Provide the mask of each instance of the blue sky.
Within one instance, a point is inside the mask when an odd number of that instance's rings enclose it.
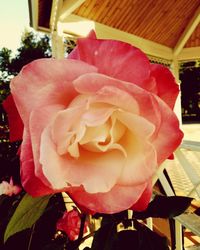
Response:
[[[0,49],[2,49],[2,47],[6,47],[10,49],[14,52],[20,45],[20,39],[25,27],[29,27],[29,17],[28,4],[28,0],[0,0]]]

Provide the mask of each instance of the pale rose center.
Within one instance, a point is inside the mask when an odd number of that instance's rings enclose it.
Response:
[[[136,152],[140,146],[138,143],[138,138],[137,127],[134,126],[134,121],[140,118],[139,116],[122,110],[120,108],[104,103],[88,103],[82,96],[78,96],[68,110],[62,111],[62,115],[58,115],[55,120],[55,124],[59,124],[59,130],[64,132],[57,132],[58,126],[53,127],[53,133],[54,141],[56,145],[58,154],[63,155],[67,153],[72,157],[76,158],[80,158],[80,148],[90,152],[103,153],[113,150],[117,150],[121,152],[126,159],[131,146]],[[67,121],[68,111],[70,109],[74,109],[73,114],[77,113],[77,117],[72,121],[68,120],[69,124],[65,127],[64,121]],[[148,135],[151,135],[153,130],[152,125],[151,127],[147,121],[147,131],[145,131],[145,139],[148,139]],[[73,106],[77,106],[77,101],[84,101],[82,106],[76,110]],[[131,141],[126,139],[130,136],[135,139]]]
[[[98,102],[85,95],[74,99],[73,103],[65,109],[58,112],[47,129],[43,133],[41,143],[41,156],[40,161],[43,166],[44,173],[56,189],[65,187],[67,182],[72,186],[78,186],[82,185],[88,193],[107,192],[113,188],[116,184],[121,185],[139,185],[145,182],[151,176],[153,171],[156,166],[156,153],[151,141],[151,137],[155,130],[155,126],[137,113],[127,111],[119,107],[103,102]],[[46,150],[48,154],[53,154],[55,160],[50,164],[46,160]],[[152,162],[153,167],[149,167],[149,162]],[[141,172],[145,171],[145,175]]]
[[[136,148],[140,145],[135,145],[138,141],[138,135],[134,128],[135,115],[131,113],[122,110],[114,106],[109,105],[105,104],[97,103],[90,105],[87,103],[86,107],[78,114],[72,122],[66,120],[66,125],[68,122],[68,127],[62,131],[64,131],[62,135],[59,135],[55,127],[54,134],[55,141],[57,148],[57,152],[60,156],[68,153],[71,157],[78,158],[80,155],[80,150],[81,148],[90,152],[100,153],[104,153],[113,150],[118,150],[127,158],[127,151],[129,151],[129,147]],[[56,124],[58,124],[60,118],[60,123],[64,122],[63,115],[57,117]],[[127,140],[127,136],[130,136],[135,137],[135,140]],[[148,133],[152,134],[152,129],[151,127]],[[62,112],[69,112],[67,110]],[[64,126],[62,123],[62,127]],[[132,115],[134,118],[133,120]]]

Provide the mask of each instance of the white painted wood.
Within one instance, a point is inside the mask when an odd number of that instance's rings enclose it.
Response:
[[[30,1],[31,5],[32,13],[31,11],[32,15],[32,22],[33,28],[37,30],[38,28],[38,0],[32,0]]]
[[[199,6],[194,15],[191,19],[181,36],[178,41],[175,47],[174,46],[174,50],[173,52],[176,57],[181,51],[186,43],[197,26],[200,22],[200,6]]]
[[[52,5],[51,11],[50,22],[50,29],[52,33],[55,29],[56,31],[57,22],[59,15],[60,12],[63,5],[63,0],[53,0]]]
[[[200,59],[200,47],[195,47],[191,48],[184,48],[177,57],[178,60],[180,61],[180,60],[184,61],[191,60]]]
[[[87,0],[64,0],[63,3],[62,9],[60,15],[59,20],[62,21],[68,16],[83,3]]]
[[[192,165],[187,159],[184,154],[181,150],[181,148],[180,147],[177,151],[176,149],[175,155],[179,161],[181,165],[186,173],[188,177],[192,183],[194,187],[194,189],[200,198],[200,188],[198,188],[200,184],[200,179],[198,174],[195,169],[194,169]],[[189,196],[191,192],[187,195]]]
[[[197,141],[184,140],[181,145],[181,148],[187,149],[191,151],[193,151],[200,152],[200,141]],[[198,139],[200,140],[200,138]]]
[[[182,125],[182,119],[181,102],[181,92],[179,91],[179,93],[177,97],[174,109],[174,111],[176,114],[179,120],[180,125]],[[174,57],[171,65],[171,68],[177,83],[178,85],[179,83],[179,90],[180,90],[179,72],[179,65],[178,61],[176,57]]]
[[[62,21],[64,29],[63,28],[64,33],[73,35],[77,37],[79,37],[86,36],[92,28],[95,30],[98,38],[107,39],[113,39],[123,41],[131,44],[139,48],[144,52],[149,55],[167,59],[168,60],[172,60],[173,56],[172,49],[166,46],[161,45],[156,43],[125,32],[110,27],[78,16],[76,15],[71,15],[62,20]],[[61,21],[60,17],[59,20]]]
[[[176,246],[176,250],[183,250],[182,239],[182,227],[181,223],[177,220],[175,220],[175,232]]]
[[[57,24],[57,29],[56,31],[52,31],[51,38],[52,36],[52,55],[54,58],[61,59],[65,57],[65,47],[63,39],[64,39],[63,34],[62,24],[60,25],[59,21]]]

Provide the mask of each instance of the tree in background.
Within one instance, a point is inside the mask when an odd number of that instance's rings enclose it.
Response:
[[[196,60],[197,61],[185,62],[180,65],[180,70],[181,90],[182,114],[183,122],[188,122],[186,121],[195,122],[200,122],[200,61]]]
[[[7,48],[2,48],[0,51],[0,167],[0,181],[5,180],[5,179],[9,180],[10,176],[15,176],[18,171],[18,160],[16,156],[16,152],[19,146],[20,142],[14,143],[9,143],[9,129],[8,125],[7,116],[2,106],[3,100],[9,95],[10,91],[10,81],[13,77],[19,73],[23,66],[32,61],[39,58],[44,58],[51,57],[51,51],[50,40],[49,36],[45,35],[41,35],[37,33],[25,31],[21,39],[21,44],[14,56],[11,50]],[[16,164],[12,164],[15,162],[16,160]]]

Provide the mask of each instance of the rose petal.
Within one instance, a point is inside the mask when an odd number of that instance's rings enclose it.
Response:
[[[120,142],[125,149],[127,153],[127,157],[125,167],[124,167],[118,182],[122,185],[134,185],[142,183],[148,180],[154,173],[156,169],[157,165],[157,155],[153,145],[150,143],[150,139],[155,129],[155,125],[146,120],[142,117],[127,112],[119,111],[116,114],[117,119],[127,127],[128,131],[126,132],[126,136],[123,137]]]
[[[77,45],[78,44],[77,48],[79,52],[80,60],[87,62],[87,63],[95,66],[98,68],[98,72],[122,80],[132,82],[138,85],[142,86],[144,80],[149,78],[150,74],[150,66],[149,61],[145,54],[137,48],[134,47],[129,44],[120,41],[108,40],[100,40],[95,39],[83,38],[84,39],[78,39]]]
[[[32,62],[24,67],[20,73],[11,81],[11,90],[18,110],[23,120],[24,124],[28,124],[28,120],[30,112],[35,108],[43,106],[44,104],[43,98],[45,98],[45,103],[51,102],[47,104],[55,103],[59,98],[51,98],[57,96],[65,96],[65,104],[67,105],[74,97],[76,93],[71,83],[71,81],[75,79],[79,76],[85,73],[90,72],[95,72],[96,68],[85,63],[80,61],[61,59],[63,60],[47,59],[40,59]],[[38,99],[40,100],[38,103]]]
[[[153,95],[147,91],[137,86],[137,85],[111,78],[101,74],[95,73],[91,73],[80,76],[77,80],[73,81],[75,88],[80,93],[89,95],[96,94],[91,99],[91,101],[97,99],[97,101],[104,101],[110,103],[130,112],[137,114],[139,114],[146,119],[154,124],[156,129],[155,134],[157,133],[157,128],[159,128],[161,123],[161,118],[158,104]],[[115,92],[117,97],[115,99]],[[118,105],[116,104],[118,99]]]
[[[124,158],[122,154],[116,150],[111,151],[104,154],[99,155],[98,153],[94,153],[88,152],[82,149],[80,151],[80,156],[77,160],[67,155],[63,157],[59,155],[56,151],[55,144],[52,142],[50,128],[48,128],[42,133],[41,144],[40,161],[42,165],[44,174],[50,182],[55,189],[64,188],[68,186],[79,186],[82,184],[88,192],[94,193],[97,192],[106,192],[112,188],[115,184],[121,172],[124,162]]]
[[[139,108],[139,114],[154,125],[156,128],[152,137],[152,144],[156,143],[155,147],[157,152],[159,152],[158,157],[158,165],[170,155],[171,155],[177,146],[179,145],[183,135],[179,128],[179,124],[178,120],[176,116],[169,106],[161,99],[155,95],[135,85],[105,76],[100,74],[95,73],[91,73],[83,75],[73,82],[73,83],[77,91],[84,94],[94,94],[102,89],[107,86],[113,86],[117,88],[121,89],[131,94],[138,104]],[[90,86],[88,83],[89,81],[91,84]],[[171,136],[165,136],[169,134]]]
[[[152,143],[158,153],[158,165],[159,165],[173,153],[180,143],[182,139],[184,134],[183,133],[180,129],[179,126],[179,122],[176,115],[173,111],[171,111],[170,107],[158,97],[154,95],[155,101],[156,101],[159,108],[159,111],[161,119],[161,123],[159,127],[157,128],[157,132],[156,137],[152,137]]]
[[[106,213],[110,214],[117,213],[117,212],[125,210],[130,207],[137,202],[143,193],[147,186],[146,182],[144,184],[133,186],[124,186],[116,185],[107,193],[88,194],[82,187],[78,188],[72,188],[67,191],[72,199],[78,204],[84,208],[85,207],[91,211],[92,213],[92,211],[100,213]],[[144,210],[146,206],[146,202],[144,202]],[[142,204],[140,204],[141,209],[142,208]],[[149,197],[146,198],[149,199]]]
[[[175,102],[179,92],[179,86],[177,85],[174,77],[168,68],[164,67],[163,65],[157,64],[151,64],[151,76],[155,78],[157,86],[157,93],[156,93],[162,100],[168,104],[171,109],[173,109],[175,104]]]
[[[75,59],[80,60],[79,49],[78,51],[77,45],[68,56],[67,58],[70,59]],[[91,30],[87,37],[88,38],[92,39],[96,39],[96,35],[94,30]]]
[[[33,157],[35,168],[35,175],[43,180],[43,182],[46,182],[46,179],[43,174],[41,165],[39,161],[40,153],[41,138],[41,134],[46,126],[52,121],[57,113],[64,108],[62,105],[56,105],[52,105],[46,106],[39,108],[37,108],[31,112],[30,116],[29,127],[30,138],[32,147]],[[21,155],[25,155],[27,150],[24,146],[21,153]],[[24,142],[23,140],[22,145]],[[46,184],[49,185],[49,183]]]
[[[141,196],[138,200],[134,205],[132,205],[130,209],[134,210],[135,211],[142,211],[146,209],[152,196],[152,183],[150,180],[146,188]]]
[[[32,147],[29,133],[28,133],[25,128],[23,138],[23,143],[21,146],[21,156],[20,154],[21,166],[20,173],[21,177],[21,181],[24,188],[30,195],[35,196],[42,196],[47,194],[54,193],[54,190],[50,189],[50,183],[49,186],[46,186],[43,181],[35,176],[35,167],[33,159],[32,151]],[[46,184],[47,180],[45,180]]]

